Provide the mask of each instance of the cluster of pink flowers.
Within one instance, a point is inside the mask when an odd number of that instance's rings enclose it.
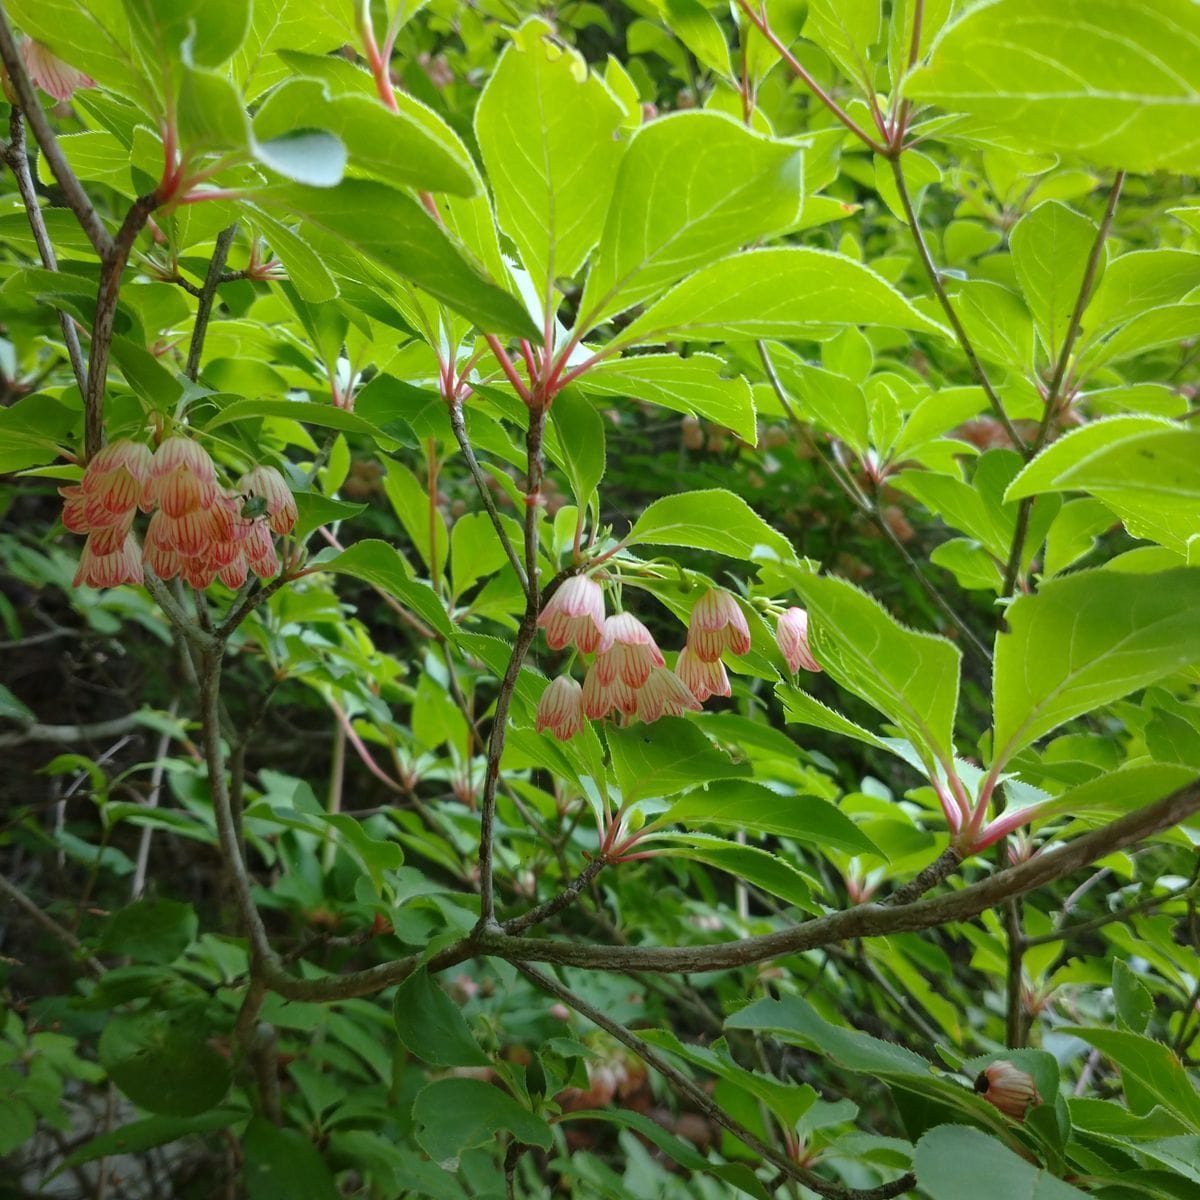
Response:
[[[259,465],[241,477],[235,490],[222,487],[212,458],[196,441],[177,436],[165,439],[153,453],[146,445],[122,439],[107,445],[90,460],[80,484],[62,488],[64,526],[87,537],[74,583],[97,587],[143,582],[145,567],[162,579],[182,578],[195,588],[208,588],[217,577],[230,588],[240,587],[251,570],[262,579],[275,575],[280,567],[271,533],[288,534],[297,520],[297,505],[284,479],[274,468]],[[141,547],[130,533],[137,509],[152,515]]]
[[[586,719],[602,719],[614,711],[650,723],[664,715],[680,716],[686,711],[698,711],[709,696],[731,696],[731,686],[721,657],[726,651],[739,656],[750,651],[751,637],[745,615],[732,593],[716,589],[705,591],[692,610],[686,643],[671,671],[651,633],[634,615],[624,612],[606,616],[602,586],[582,574],[565,581],[543,609],[538,621],[552,650],[562,650],[573,644],[583,654],[596,654],[581,684],[567,673],[556,677],[544,691],[537,710],[537,731],[549,730],[558,740],[568,740],[582,730]],[[777,641],[791,671],[820,671],[808,644],[807,613],[793,606],[778,619]]]
[[[730,684],[720,657],[725,650],[744,655],[751,645],[746,617],[730,593],[709,589],[694,606],[686,645],[672,670],[667,667],[662,653],[647,627],[629,612],[606,615],[601,585],[583,575],[566,580],[538,617],[551,649],[563,649],[572,644],[585,654],[595,654],[582,685],[568,674],[557,677],[545,690],[538,708],[537,729],[548,729],[562,741],[581,731],[586,719],[600,719],[614,711],[650,723],[665,715],[678,716],[698,709],[710,695],[730,695]]]

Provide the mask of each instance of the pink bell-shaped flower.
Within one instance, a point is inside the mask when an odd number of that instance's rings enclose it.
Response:
[[[717,661],[727,649],[737,655],[745,654],[751,647],[751,637],[745,615],[737,601],[730,592],[717,589],[710,589],[703,594],[693,608],[688,629],[688,645],[699,658],[706,662]]]
[[[682,716],[685,711],[699,711],[702,705],[675,673],[665,668],[656,668],[651,671],[645,684],[638,690],[637,716],[643,722],[650,723],[665,715]]]
[[[548,645],[551,649],[560,650],[573,643],[584,653],[596,651],[606,624],[603,591],[598,583],[583,574],[566,579],[546,604],[538,619],[538,625],[545,630]]]
[[[809,645],[808,632],[808,616],[804,609],[797,607],[789,607],[779,619],[776,634],[777,643],[787,662],[790,671],[794,674],[801,669],[813,672],[821,672],[822,668],[813,656]]]
[[[623,612],[610,616],[606,619],[594,666],[601,684],[607,687],[618,678],[631,688],[637,689],[643,686],[654,667],[664,667],[665,661],[652,635],[642,622],[630,614]]]
[[[547,686],[540,699],[537,711],[537,732],[549,729],[558,740],[566,741],[581,731],[584,725],[584,717],[581,685],[573,678],[567,675],[559,675]]]
[[[283,476],[274,467],[258,466],[242,476],[238,485],[238,491],[244,496],[261,498],[266,504],[267,523],[276,534],[283,535],[292,531],[298,517],[296,501]]]
[[[23,38],[19,48],[26,72],[34,85],[58,101],[69,100],[77,88],[91,88],[97,86],[92,78],[61,60],[42,44],[30,38]]]
[[[589,719],[603,719],[614,709],[628,716],[637,710],[637,690],[618,676],[614,676],[608,683],[602,682],[597,662],[587,672],[582,691],[583,708]]]
[[[719,658],[710,662],[702,659],[689,644],[680,652],[674,668],[675,673],[697,700],[702,703],[713,695],[728,697],[732,694],[730,684],[724,665]]]
[[[95,542],[96,534],[88,534],[73,583],[77,587],[83,585],[99,588],[110,588],[129,583],[143,583],[143,569],[138,547],[134,539],[126,537],[118,547],[105,553],[98,552]]]

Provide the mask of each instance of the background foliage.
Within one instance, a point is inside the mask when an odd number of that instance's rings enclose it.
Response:
[[[0,1195],[329,1197],[765,1196],[1187,1199],[1200,1187],[1196,814],[1200,807],[1200,437],[1198,413],[1200,15],[1191,0],[1055,0],[563,4],[260,0],[5,0],[0,29],[10,116],[0,208],[0,736],[4,765],[0,1152],[11,1162]],[[172,434],[195,440],[229,484],[259,463],[281,471],[299,511],[268,578],[243,585],[74,586],[82,541],[63,527],[61,500],[105,440],[155,446]],[[551,650],[536,620],[564,582],[585,572],[649,627],[672,668],[710,586],[735,596],[751,645],[723,656],[733,693],[686,715],[591,721],[564,741],[537,714],[548,678],[584,670],[591,652]],[[68,100],[32,91],[31,41],[90,77]],[[774,636],[786,608],[804,607],[817,673],[792,670]],[[994,1064],[1011,1063],[1037,1095],[1005,1108]],[[242,523],[267,520],[251,489],[235,501]]]

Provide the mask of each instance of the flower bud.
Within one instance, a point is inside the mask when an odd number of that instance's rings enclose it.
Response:
[[[995,1107],[1015,1120],[1023,1122],[1029,1107],[1042,1102],[1033,1077],[1008,1060],[1001,1059],[994,1062],[982,1071],[975,1081],[974,1090]]]
[[[778,620],[776,638],[779,647],[784,656],[790,671],[794,674],[802,668],[811,672],[820,672],[822,668],[813,656],[809,645],[808,632],[808,618],[805,610],[798,607],[790,607]]]

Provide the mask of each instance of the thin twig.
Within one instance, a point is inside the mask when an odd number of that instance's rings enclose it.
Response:
[[[237,232],[238,225],[236,221],[218,235],[204,284],[199,293],[199,302],[195,318],[185,371],[186,377],[195,382],[198,377],[204,343],[224,265],[230,248]]]
[[[27,155],[24,123],[20,107],[13,106],[10,116],[10,145],[5,148],[4,157],[13,172],[43,266],[50,271],[58,271],[57,258],[47,230],[34,185]],[[87,369],[73,318],[62,309],[58,309],[58,318],[76,382],[82,397],[86,389]]]
[[[503,923],[502,927],[506,934],[518,935],[526,930],[551,918],[571,905],[607,865],[607,860],[602,857],[596,857],[563,890],[551,899],[521,915]]]
[[[644,1040],[591,1005],[548,975],[524,964],[517,964],[517,970],[539,988],[573,1009],[625,1046],[666,1079],[702,1113],[728,1131],[780,1171],[820,1195],[835,1200],[885,1200],[900,1196],[915,1186],[915,1179],[910,1173],[878,1188],[864,1189],[850,1188],[834,1183],[799,1165],[783,1153],[767,1144],[713,1101],[706,1092]]]
[[[479,495],[523,590],[528,598],[529,588],[527,577],[516,550],[502,522],[493,497],[469,439],[465,426],[461,401],[452,398],[448,403],[451,426],[467,464]]]
[[[83,947],[74,934],[56,921],[47,913],[21,889],[4,876],[0,874],[0,891],[77,956],[91,973],[98,975],[103,974],[105,969],[97,959],[84,953]]]
[[[144,227],[150,215],[160,202],[155,192],[139,197],[130,208],[115,239],[102,261],[96,308],[92,330],[85,397],[85,456],[88,460],[100,449],[103,442],[103,408],[112,338],[122,276],[135,240]]]
[[[118,736],[136,728],[140,722],[140,712],[89,724],[61,725],[31,724],[16,732],[0,734],[0,749],[33,742],[64,744],[76,744],[83,741]]]
[[[854,506],[869,517],[902,558],[921,586],[939,610],[963,635],[969,648],[980,657],[985,665],[991,666],[991,654],[984,644],[925,573],[920,563],[911,555],[879,511],[878,505],[863,493],[828,457],[815,438],[808,436],[808,442],[817,458]],[[770,384],[790,421],[803,432],[806,428],[796,411],[778,373],[765,341],[760,339],[756,342],[761,362]]]
[[[165,772],[166,757],[172,738],[171,730],[166,730],[162,734],[157,745],[145,806],[146,810],[153,810],[158,804]],[[144,889],[153,830],[153,826],[148,824],[142,827],[135,863],[135,869],[131,885],[130,898],[131,902],[139,899]],[[174,719],[179,711],[179,697],[172,698],[168,711],[169,716]]]
[[[918,254],[931,285],[979,384],[982,388],[995,415],[1015,447],[1025,452],[1024,441],[1013,425],[981,362],[969,337],[947,293],[938,270],[934,263],[914,209],[904,176],[900,159],[898,155],[890,160],[898,193]]]
[[[1054,419],[1058,411],[1074,346],[1080,332],[1083,315],[1092,293],[1125,178],[1125,171],[1118,171],[1109,194],[1105,209],[1089,254],[1081,284],[1046,396],[1043,414],[1035,440],[1029,448],[1027,457],[1034,457],[1047,442]],[[1006,566],[1002,596],[1012,596],[1019,575],[1034,497],[1025,497],[1020,501],[1012,545]]]
[[[18,100],[37,142],[66,201],[101,260],[106,261],[114,251],[114,242],[63,154],[26,71],[2,3],[0,3],[0,57],[8,73],[10,83],[16,92]]]

